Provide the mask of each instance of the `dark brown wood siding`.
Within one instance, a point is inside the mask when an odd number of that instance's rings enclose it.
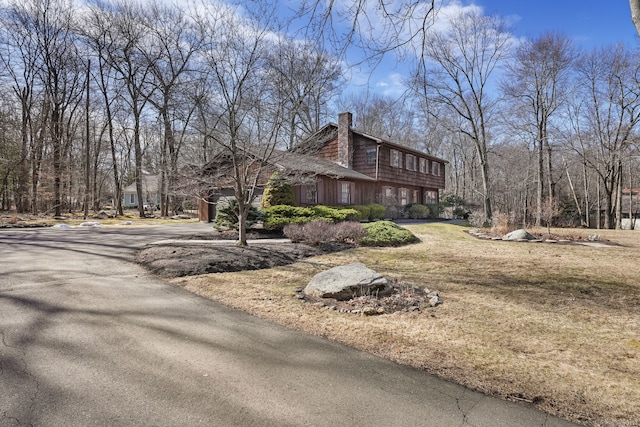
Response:
[[[336,138],[324,144],[320,150],[313,154],[313,156],[329,160],[336,163],[338,162],[338,139]]]
[[[438,189],[444,189],[445,181],[445,164],[430,158],[426,156],[392,147],[383,144],[380,148],[378,160],[378,180],[382,182],[391,182],[400,185]],[[399,151],[400,155],[400,161],[398,167],[391,166],[391,150]],[[414,156],[414,170],[407,170],[407,154]],[[426,159],[428,166],[425,174],[419,170],[420,158]],[[433,161],[439,163],[439,175],[432,175],[432,165]]]
[[[376,141],[354,133],[353,140],[354,153],[353,156],[353,170],[357,171],[372,178],[376,178],[376,164],[367,164],[366,159],[366,154],[368,149],[378,151],[378,145]]]
[[[306,200],[302,193],[305,189],[303,185],[295,185],[294,190],[297,205],[308,206],[318,204],[330,206],[355,205],[362,205],[376,202],[377,190],[378,185],[374,182],[345,179],[335,179],[318,175],[316,183],[316,190],[317,198],[315,203]],[[349,203],[343,203],[341,190],[343,182],[348,184],[350,194]]]

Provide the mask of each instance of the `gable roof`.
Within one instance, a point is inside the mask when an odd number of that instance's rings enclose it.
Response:
[[[147,174],[143,173],[141,176],[142,186],[144,192],[155,193],[159,191],[160,183],[160,174]],[[137,192],[135,179],[134,182],[122,189],[123,194],[135,193]]]
[[[307,154],[312,154],[318,151],[328,142],[336,138],[338,133],[338,125],[332,122],[330,122],[308,137],[294,146],[290,151]],[[409,152],[417,156],[426,157],[430,159],[445,163],[449,163],[448,161],[412,148],[401,144],[391,142],[387,140],[370,135],[363,132],[351,129],[352,134],[358,135],[376,142],[377,144],[386,145],[390,147]]]

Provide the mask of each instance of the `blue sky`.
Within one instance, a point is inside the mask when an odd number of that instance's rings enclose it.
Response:
[[[472,1],[460,0],[443,1],[453,10],[468,7],[480,7],[485,15],[497,15],[508,20],[512,27],[513,35],[518,38],[523,37],[535,38],[550,30],[558,31],[570,37],[578,48],[590,49],[620,42],[632,48],[640,46],[639,39],[631,20],[628,0],[476,0]],[[397,63],[393,58],[386,58],[383,64],[374,71],[370,79],[364,69],[361,74],[354,72],[350,87],[355,91],[369,90],[393,97],[400,96],[404,89],[401,83],[404,75],[406,75],[405,65]]]
[[[534,37],[541,34],[547,30],[557,30],[571,37],[577,45],[587,48],[621,42],[633,47],[637,42],[637,34],[631,21],[629,4],[628,0],[478,0],[473,2],[477,5],[483,7],[485,13],[491,15],[495,14],[508,18],[513,18],[514,33],[519,36],[525,36]]]

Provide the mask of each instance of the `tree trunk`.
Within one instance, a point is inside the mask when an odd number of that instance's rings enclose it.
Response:
[[[555,199],[555,186],[553,180],[552,150],[551,146],[549,143],[547,135],[545,135],[544,141],[546,158],[545,156],[547,177],[546,176],[547,183],[548,201],[551,202]]]
[[[62,190],[61,188],[62,184],[61,180],[62,178],[62,154],[61,119],[58,105],[54,105],[51,113],[53,156],[54,184],[54,204],[55,216],[61,216],[62,212],[62,202],[61,198]]]
[[[19,168],[19,178],[16,199],[16,207],[18,213],[24,213],[29,211],[29,202],[27,186],[29,173],[28,160],[30,109],[27,101],[28,93],[28,89],[24,88],[20,93],[22,113],[21,116],[21,154]]]
[[[589,185],[587,165],[586,162],[583,162],[583,181],[584,201],[585,221],[585,225],[588,229],[591,225],[590,216],[590,210],[591,212],[590,206],[589,199],[590,201],[589,194]]]
[[[541,224],[542,214],[542,210],[544,194],[544,179],[543,156],[543,142],[541,136],[539,132],[539,137],[536,145],[537,147],[537,182],[536,205],[535,226],[540,228]]]
[[[566,160],[565,160],[563,156],[563,162],[565,169],[570,190],[579,215],[581,220],[581,225],[584,225],[582,210],[573,184]]]
[[[618,170],[616,182],[615,203],[615,229],[618,230],[622,229],[622,208],[621,204],[622,196],[622,161],[619,159],[617,168]]]
[[[483,194],[483,207],[486,221],[491,221],[492,219],[491,192],[489,184],[489,167],[487,159],[487,152],[485,146],[483,151],[480,151],[482,147],[479,143],[477,143],[478,153],[480,160],[481,172],[482,176]]]
[[[86,76],[86,93],[85,116],[85,183],[84,206],[84,217],[88,218],[90,200],[91,186],[90,180],[91,176],[91,161],[90,138],[90,126],[89,122],[90,102],[90,71],[91,61],[88,60]]]
[[[640,0],[630,0],[631,18],[638,33],[640,36]]]
[[[32,149],[31,156],[32,178],[32,212],[34,215],[38,214],[39,209],[38,204],[38,188],[40,179],[41,165],[42,160],[45,134],[46,129],[48,125],[48,115],[49,105],[47,101],[45,101],[42,108],[40,128],[35,139],[35,145]]]

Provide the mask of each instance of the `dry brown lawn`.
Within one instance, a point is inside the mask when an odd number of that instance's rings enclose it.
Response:
[[[529,402],[543,410],[589,426],[640,426],[640,231],[598,231],[600,235],[619,246],[603,247],[542,243],[518,243],[476,239],[465,232],[465,228],[450,223],[407,226],[421,239],[421,243],[399,248],[362,248],[311,258],[288,266],[250,272],[222,273],[178,279],[174,282],[196,293],[301,331],[329,338],[435,374],[489,394],[513,400]],[[368,317],[342,313],[304,303],[295,298],[295,289],[306,285],[314,274],[331,267],[358,261],[388,276],[439,291],[445,303],[433,309]],[[594,235],[594,230],[556,230],[555,235]]]

